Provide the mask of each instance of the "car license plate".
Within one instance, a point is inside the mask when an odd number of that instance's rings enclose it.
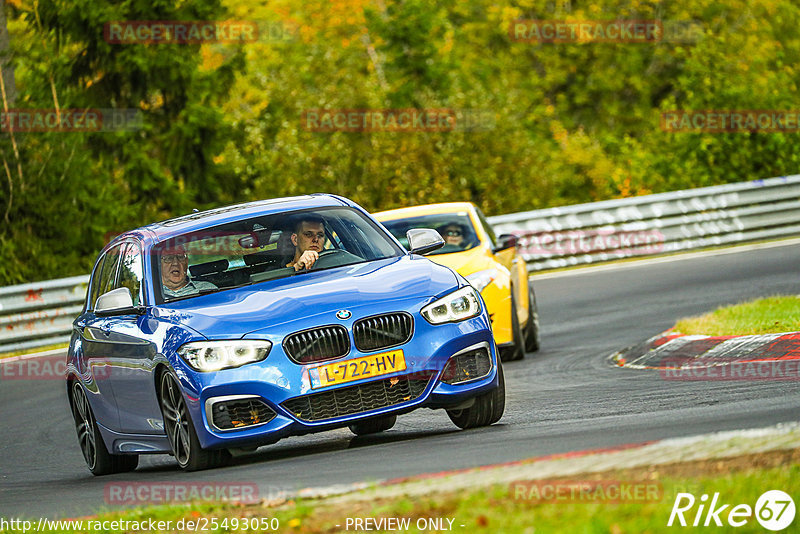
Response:
[[[345,361],[328,364],[309,369],[309,374],[312,388],[319,388],[392,373],[407,369],[402,349],[389,352],[381,353]]]

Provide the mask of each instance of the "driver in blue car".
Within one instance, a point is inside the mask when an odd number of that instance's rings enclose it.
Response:
[[[321,217],[313,216],[307,216],[300,219],[295,226],[294,231],[291,236],[291,240],[295,248],[294,258],[285,266],[289,267],[294,267],[295,271],[312,268],[318,259],[325,246],[326,238],[324,223]]]
[[[188,273],[188,259],[186,251],[181,245],[176,247],[164,249],[161,256],[161,267],[162,289],[164,298],[170,298],[181,297],[195,294],[208,289],[217,289],[217,286],[209,282],[203,281],[194,281],[189,278]]]

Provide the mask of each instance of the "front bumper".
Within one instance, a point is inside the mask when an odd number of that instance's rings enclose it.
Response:
[[[383,415],[406,413],[421,407],[438,408],[460,405],[473,398],[497,387],[497,355],[488,314],[484,310],[479,316],[462,322],[432,326],[418,314],[414,314],[414,336],[406,344],[388,350],[403,350],[407,369],[393,373],[333,386],[312,388],[308,370],[314,365],[300,365],[291,361],[284,352],[279,339],[270,339],[274,345],[267,359],[259,363],[213,373],[198,373],[183,365],[177,373],[184,387],[188,407],[201,445],[205,448],[250,447],[273,443],[285,437],[343,427],[363,419]],[[220,431],[209,412],[216,404],[230,398],[252,400],[269,407],[257,424]],[[485,347],[491,363],[488,371],[482,377],[455,384],[449,384],[442,380],[453,380],[442,374],[450,357],[478,347]],[[338,406],[365,400],[366,391],[372,397],[387,394],[387,402],[365,402],[357,407],[340,410]],[[380,352],[375,350],[364,354],[353,347],[350,353],[334,362],[345,361]],[[305,409],[305,399],[309,399],[319,408],[311,418]],[[386,382],[382,390],[378,382]]]

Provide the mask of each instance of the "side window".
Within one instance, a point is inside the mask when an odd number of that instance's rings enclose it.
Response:
[[[103,256],[98,262],[91,281],[91,295],[89,300],[89,304],[92,309],[97,298],[100,294],[100,288],[101,284],[100,281],[105,259],[107,255],[103,255]]]
[[[337,249],[341,249],[345,248],[341,238],[339,236],[335,230],[330,229],[327,231],[328,237],[328,241],[326,245],[326,249],[336,248]]]
[[[92,303],[93,310],[96,303],[96,298],[105,293],[115,288],[122,244],[120,244],[111,249],[106,253],[100,273],[97,295]]]
[[[481,225],[483,226],[491,241],[492,247],[497,247],[497,238],[495,233],[492,227],[486,219],[481,210],[476,208],[476,212],[480,221]]]
[[[142,290],[143,270],[141,254],[138,244],[130,243],[125,250],[120,262],[119,283],[114,287],[127,287],[130,291],[133,301],[134,306],[140,305],[142,301]]]

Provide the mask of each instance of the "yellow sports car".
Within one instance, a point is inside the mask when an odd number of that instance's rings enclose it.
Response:
[[[523,358],[525,353],[538,350],[540,342],[538,312],[533,288],[529,281],[525,261],[516,254],[517,237],[509,234],[497,236],[478,207],[469,202],[458,202],[416,206],[375,213],[374,216],[408,249],[407,231],[416,228],[432,228],[437,230],[445,240],[446,245],[426,255],[433,261],[454,269],[468,280],[482,295],[491,318],[495,340],[503,360],[514,360]]]

